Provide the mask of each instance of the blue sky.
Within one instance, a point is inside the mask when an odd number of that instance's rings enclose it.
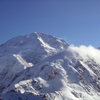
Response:
[[[0,44],[13,37],[16,36],[24,34],[26,34],[34,32],[43,32],[49,34],[51,34],[58,37],[63,38],[70,43],[77,45],[92,45],[96,47],[100,46],[100,0],[0,0]]]

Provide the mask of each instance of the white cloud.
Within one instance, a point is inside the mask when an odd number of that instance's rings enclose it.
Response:
[[[88,58],[88,57],[92,58],[97,62],[95,63],[99,63],[100,65],[100,50],[95,48],[92,46],[86,46],[82,45],[78,47],[76,46],[72,45],[70,46],[69,46],[68,50],[75,53],[79,54],[83,59],[87,60]]]

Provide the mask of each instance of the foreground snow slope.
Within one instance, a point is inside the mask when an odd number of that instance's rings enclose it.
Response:
[[[83,53],[78,52],[80,51],[76,47],[68,45],[63,39],[61,39],[48,35],[41,33],[33,33],[28,35],[16,37],[8,41],[0,46],[0,97],[4,100],[26,100],[57,100],[99,100],[100,96],[100,62],[95,59],[94,56],[88,55],[88,53],[83,56]],[[99,53],[99,50],[94,51]]]

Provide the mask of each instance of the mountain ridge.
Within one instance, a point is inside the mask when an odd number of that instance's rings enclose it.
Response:
[[[80,54],[80,50],[70,45],[63,40],[44,33],[36,33],[36,32],[31,34],[22,36],[16,37],[10,40],[1,46],[0,47],[0,97],[4,100],[8,100],[8,98],[12,100],[15,98],[14,100],[21,100],[17,98],[29,100],[31,100],[36,96],[41,97],[38,100],[43,98],[47,100],[95,100],[99,100],[100,94],[99,95],[100,89],[100,64],[93,59],[90,55],[85,55],[88,57],[86,58]],[[12,94],[13,98],[10,96]],[[83,48],[82,49],[84,52]]]

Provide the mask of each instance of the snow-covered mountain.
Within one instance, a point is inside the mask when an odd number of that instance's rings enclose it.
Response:
[[[12,39],[1,45],[0,46],[0,98],[3,100],[99,100],[100,98],[100,64],[99,57],[100,51],[91,47],[90,46],[88,50],[84,47],[79,48],[74,46],[72,46],[67,43],[62,39],[57,38],[43,33],[35,33],[37,32],[23,36],[19,36]]]

